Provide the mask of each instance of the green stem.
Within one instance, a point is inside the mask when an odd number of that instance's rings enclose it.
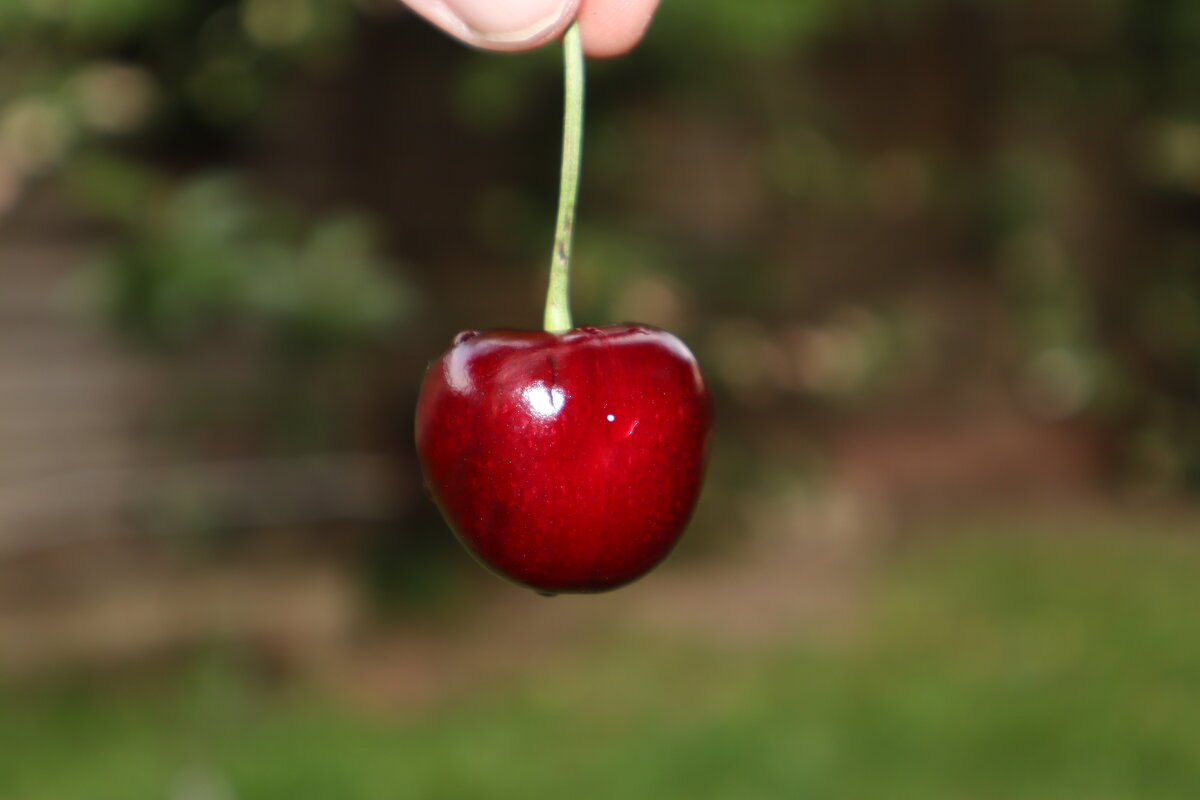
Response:
[[[577,21],[569,27],[564,37],[565,91],[564,129],[560,194],[555,238],[545,310],[544,327],[547,332],[560,333],[572,329],[569,295],[569,271],[572,248],[582,149],[585,72],[582,45]]]

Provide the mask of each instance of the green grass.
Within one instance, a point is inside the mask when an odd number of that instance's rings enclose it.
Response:
[[[222,781],[240,798],[263,800],[380,800],[396,798],[707,798],[990,799],[1200,798],[1200,541],[1130,530],[1083,535],[1011,530],[998,524],[988,531],[925,538],[888,559],[862,619],[845,636],[742,649],[625,634],[607,635],[563,663],[533,668],[516,684],[479,690],[435,711],[374,713],[338,709],[327,700],[256,690],[232,668],[207,668],[166,688],[46,690],[0,703],[0,797],[4,800],[130,800],[177,797],[219,800]],[[210,792],[177,790],[186,774],[209,775]]]

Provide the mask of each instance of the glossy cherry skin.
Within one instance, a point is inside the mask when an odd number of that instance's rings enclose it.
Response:
[[[710,397],[694,356],[673,334],[645,325],[626,324],[600,328],[578,328],[562,334],[503,330],[462,333],[425,375],[416,416],[416,445],[429,490],[461,542],[484,564],[503,577],[544,593],[593,593],[617,588],[644,575],[668,555],[689,521],[703,481],[712,411]]]

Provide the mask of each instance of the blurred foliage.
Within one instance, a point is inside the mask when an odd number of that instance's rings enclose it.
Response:
[[[192,357],[176,380],[176,395],[146,424],[166,438],[213,456],[246,456],[343,448],[355,440],[376,379],[369,353],[388,345],[399,325],[418,311],[411,281],[395,258],[385,252],[376,217],[363,209],[316,213],[274,195],[233,159],[258,124],[270,114],[286,81],[298,74],[319,73],[339,63],[350,43],[359,9],[341,0],[262,0],[162,3],[139,0],[16,0],[0,6],[0,212],[9,211],[38,180],[54,182],[61,198],[99,231],[107,245],[98,259],[72,282],[76,297],[135,344],[152,352]]]
[[[231,176],[204,177],[161,192],[134,176],[114,176],[110,165],[91,165],[91,171],[79,180],[99,195],[120,184],[141,189],[132,225],[137,234],[111,254],[93,277],[102,304],[124,331],[151,345],[175,345],[209,338],[216,326],[240,323],[261,326],[286,349],[309,351],[326,349],[385,330],[406,308],[407,296],[401,286],[387,277],[387,268],[368,223],[353,216],[331,218],[300,232],[288,213],[268,207]],[[93,204],[97,208],[106,202],[98,196]],[[125,208],[113,208],[124,217]]]
[[[994,395],[1045,421],[1098,423],[1115,437],[1119,469],[1141,488],[1162,493],[1200,486],[1200,113],[1200,13],[1192,0],[1099,0],[1087,3],[1023,0],[830,0],[665,3],[644,46],[625,59],[595,63],[576,287],[581,319],[639,318],[679,330],[709,365],[720,393],[742,409],[893,410]],[[115,323],[144,343],[178,349],[200,345],[221,329],[267,340],[280,352],[329,353],[382,341],[416,309],[411,277],[382,254],[395,244],[478,264],[523,264],[506,279],[537,287],[551,224],[558,63],[552,48],[509,58],[452,47],[418,26],[431,45],[386,61],[377,52],[397,48],[399,5],[391,0],[11,0],[0,7],[0,211],[10,210],[36,180],[65,178],[80,212],[104,222],[113,246],[91,285]],[[438,165],[422,184],[358,193],[379,201],[351,218],[290,209],[257,183],[254,141],[265,125],[303,125],[283,98],[336,73],[349,85],[378,87],[355,102],[401,107],[366,173],[379,174],[401,150]],[[462,310],[512,306],[487,280],[446,272],[435,258],[423,273],[432,317],[463,328]],[[400,220],[393,197],[420,194],[424,221]],[[358,148],[362,124],[352,119],[335,128],[344,148]],[[429,70],[428,79],[410,85],[388,71]],[[445,108],[453,122],[428,123]]]
[[[53,169],[66,177],[81,210],[113,227],[115,246],[92,280],[114,322],[146,344],[179,346],[204,340],[218,321],[240,321],[262,327],[294,347],[318,347],[369,335],[403,316],[409,296],[393,265],[379,252],[370,221],[358,214],[312,222],[251,186],[234,172],[194,170],[181,174],[141,148],[156,141],[179,142],[179,127],[236,128],[251,124],[266,106],[285,68],[321,64],[346,43],[355,8],[339,0],[249,0],[237,3],[71,2],[20,0],[0,9],[0,60],[11,77],[0,85],[0,172],[15,185]]]
[[[398,711],[372,698],[362,708],[310,691],[274,691],[248,662],[224,656],[203,659],[189,680],[147,681],[110,693],[50,689],[0,698],[0,738],[8,758],[0,780],[3,796],[61,800],[220,797],[365,800],[401,797],[506,798],[565,794],[582,798],[947,798],[1184,798],[1200,791],[1200,754],[1194,732],[1200,694],[1200,630],[1187,610],[1200,602],[1197,542],[1159,526],[1112,521],[1102,527],[977,521],[936,531],[883,562],[881,583],[834,637],[781,628],[768,643],[699,642],[627,621],[564,659],[526,652],[531,664],[521,677],[500,682],[482,665],[425,656],[427,669],[490,676],[465,695]],[[529,646],[522,620],[512,620],[513,649]]]

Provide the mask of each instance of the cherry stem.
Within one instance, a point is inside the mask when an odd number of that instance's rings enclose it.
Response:
[[[582,152],[585,80],[584,56],[578,23],[574,22],[567,30],[564,37],[565,95],[561,181],[555,240],[552,255],[544,321],[545,331],[559,333],[572,329],[569,292],[569,272],[572,249]]]

